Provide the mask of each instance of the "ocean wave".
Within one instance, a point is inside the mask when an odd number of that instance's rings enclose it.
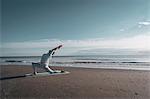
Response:
[[[121,61],[117,62],[119,61],[110,61],[112,62],[108,61],[75,61],[65,62],[53,61],[49,63],[60,64],[98,64],[109,63],[113,63],[120,64],[120,63],[124,64],[122,63],[126,64],[130,63],[128,64],[139,64],[137,63],[142,64],[150,64],[150,62],[143,62],[129,61],[130,62],[123,61],[119,62]],[[32,63],[33,61],[17,60],[5,60],[6,63],[9,63],[7,62],[12,63]]]
[[[109,63],[113,64],[111,63],[121,64],[119,63],[126,64],[150,64],[150,62],[133,62],[135,61],[131,62],[100,62],[86,61],[76,61],[72,62],[52,62],[50,63],[61,64],[98,64]]]
[[[26,63],[26,61],[22,60],[5,60],[5,62],[16,63],[14,62],[21,63]]]

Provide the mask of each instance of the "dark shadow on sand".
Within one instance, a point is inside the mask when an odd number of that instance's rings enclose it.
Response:
[[[5,77],[1,77],[0,80],[5,80],[14,79],[26,77],[25,75],[18,75],[20,76],[15,76]]]

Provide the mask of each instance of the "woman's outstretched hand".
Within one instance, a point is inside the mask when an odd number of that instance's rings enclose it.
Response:
[[[58,46],[51,50],[56,50],[61,48],[63,46],[61,45]]]
[[[60,45],[57,47],[58,49],[62,47],[62,45]]]

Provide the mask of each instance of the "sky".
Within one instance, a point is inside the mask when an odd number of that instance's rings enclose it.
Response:
[[[1,36],[0,56],[25,56],[34,55],[36,56],[46,52],[50,49],[62,43],[65,46],[55,55],[78,55],[86,53],[86,54],[94,52],[98,54],[118,54],[114,51],[116,53],[110,53],[110,50],[116,50],[124,53],[126,49],[126,51],[136,52],[149,53],[150,49],[150,0],[1,0]]]

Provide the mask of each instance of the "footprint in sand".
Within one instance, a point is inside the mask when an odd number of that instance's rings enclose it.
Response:
[[[138,95],[140,95],[136,92],[133,94]]]

